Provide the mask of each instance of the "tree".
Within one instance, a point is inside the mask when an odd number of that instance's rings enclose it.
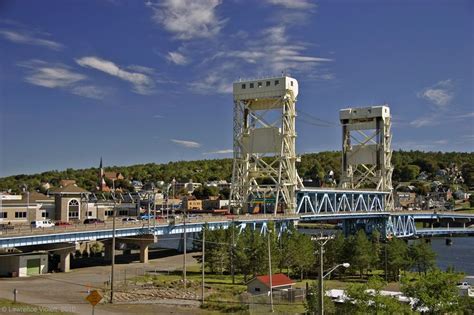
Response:
[[[305,307],[307,314],[313,315],[318,314],[319,310],[319,301],[320,299],[319,288],[316,284],[312,284],[308,289],[307,296],[305,302]],[[334,303],[331,298],[325,295],[324,298],[324,312],[327,314],[336,314],[336,308]]]
[[[382,246],[380,242],[381,235],[379,231],[378,230],[374,230],[371,235],[371,252],[372,252],[370,264],[371,268],[376,268],[381,265],[380,264],[380,260],[381,250]]]
[[[420,172],[420,167],[416,165],[404,165],[400,170],[400,180],[403,181],[410,181],[416,179]]]
[[[314,244],[309,236],[298,232],[292,233],[289,241],[290,263],[291,267],[300,274],[300,279],[303,280],[305,273],[310,270],[314,263],[315,259],[314,253],[315,251]]]
[[[434,268],[436,260],[436,254],[428,243],[423,240],[419,240],[410,246],[409,253],[410,257],[412,261],[412,265],[415,266],[418,272],[421,273],[423,272],[426,276],[427,271]]]
[[[434,269],[426,274],[425,276],[414,279],[403,279],[401,290],[407,296],[416,298],[414,308],[423,307],[428,308],[428,314],[441,314],[459,310],[459,295],[456,283],[462,278],[462,274],[443,272],[437,269]]]
[[[372,259],[371,248],[371,244],[367,238],[366,234],[364,230],[359,230],[355,236],[354,249],[354,255],[352,259],[352,262],[355,268],[359,270],[359,273],[361,278],[364,271],[369,268]]]
[[[401,269],[403,270],[409,267],[410,265],[408,254],[408,247],[405,241],[401,240],[397,238],[394,238],[388,241],[387,252],[387,265],[389,274],[391,275],[393,280],[398,280],[399,274]]]

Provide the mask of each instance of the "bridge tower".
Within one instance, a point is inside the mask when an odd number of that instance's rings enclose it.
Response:
[[[381,106],[376,106],[360,108],[349,108],[340,110],[340,121],[342,125],[342,162],[341,187],[347,189],[354,189],[371,188],[376,190],[389,192],[385,199],[385,208],[389,210],[393,210],[393,197],[392,176],[393,168],[391,162],[392,151],[391,146],[391,121],[390,108],[386,105]]]
[[[233,86],[234,109],[233,120],[233,170],[231,190],[231,207],[234,213],[249,212],[257,212],[276,213],[280,211],[287,213],[294,213],[296,208],[296,189],[302,185],[295,166],[296,159],[295,144],[296,135],[295,126],[296,111],[295,106],[298,93],[298,83],[296,79],[286,76],[235,82]]]

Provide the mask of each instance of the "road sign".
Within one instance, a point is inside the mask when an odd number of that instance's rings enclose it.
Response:
[[[96,290],[93,290],[86,298],[87,301],[93,306],[97,305],[102,299],[102,297],[100,293]]]

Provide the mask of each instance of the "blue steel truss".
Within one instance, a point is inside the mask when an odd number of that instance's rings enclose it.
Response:
[[[375,191],[344,190],[326,189],[314,189],[307,188],[297,191],[297,205],[296,214],[306,214],[310,213],[315,214],[325,213],[354,212],[385,212],[384,198],[389,192]]]
[[[415,218],[411,215],[393,215],[388,218],[386,225],[386,237],[395,237],[399,238],[408,237],[413,237],[417,233],[415,223]]]

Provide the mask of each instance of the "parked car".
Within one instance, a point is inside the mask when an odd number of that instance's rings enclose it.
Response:
[[[40,220],[38,221],[32,221],[31,223],[31,227],[36,228],[46,228],[53,227],[56,225],[50,220]]]
[[[122,217],[122,222],[137,222],[139,221],[135,218],[131,217],[124,217],[123,219]]]
[[[96,218],[88,218],[90,219],[85,219],[84,222],[84,224],[94,224],[103,223],[105,222],[101,220]]]
[[[56,221],[55,224],[55,226],[71,226],[72,224],[72,223],[64,221]]]

